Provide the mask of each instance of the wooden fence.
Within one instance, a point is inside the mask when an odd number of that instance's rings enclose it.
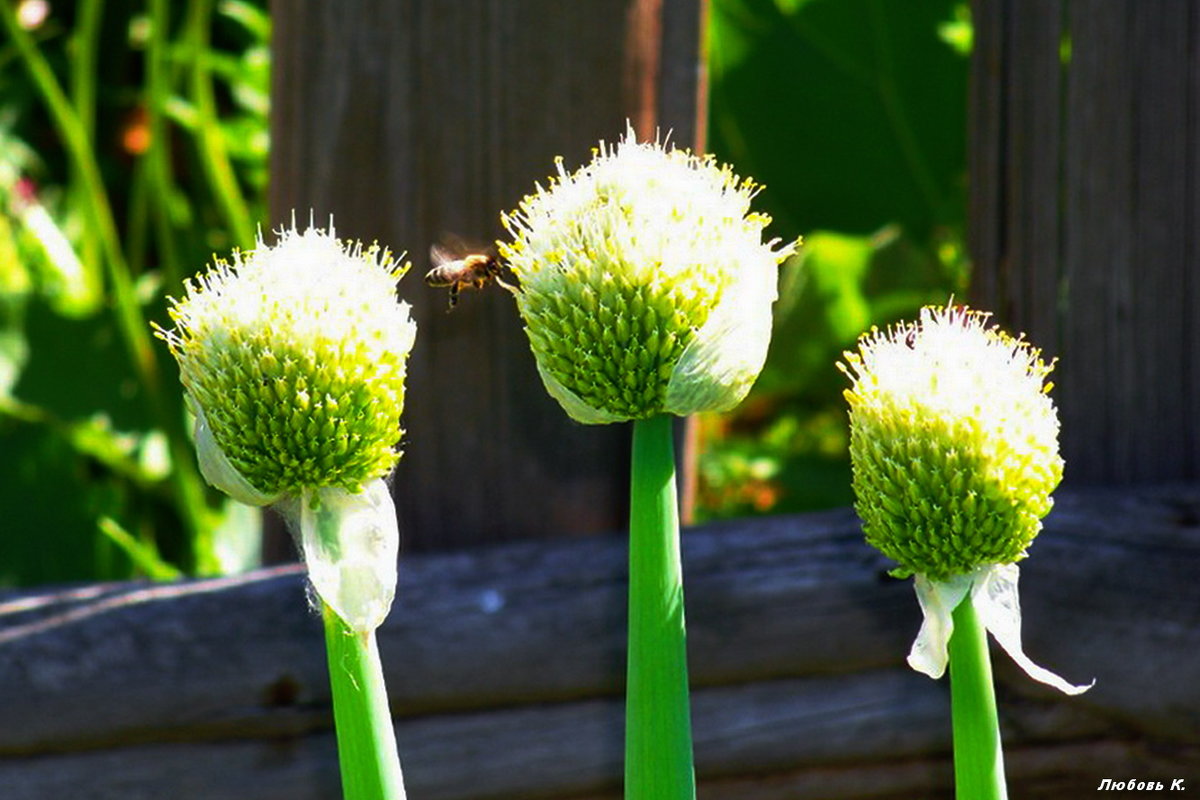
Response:
[[[1200,4],[1170,0],[982,0],[974,3],[975,41],[970,119],[970,232],[977,300],[1061,360],[1055,375],[1069,481],[1105,484],[1200,478],[1200,165]]]
[[[0,604],[0,785],[4,799],[328,800],[339,793],[320,625],[294,567],[239,578],[161,586],[118,585],[19,595]],[[849,510],[701,527],[683,536],[699,796],[712,800],[950,798],[948,689],[902,664],[920,621],[911,583],[888,578],[884,561],[863,543],[856,519]],[[381,631],[381,647],[411,797],[423,800],[618,798],[621,769],[625,546],[621,536],[505,545],[450,554],[419,554],[403,560],[397,605]],[[1200,781],[1200,544],[1200,490],[1190,487],[1063,494],[1022,570],[1027,651],[1075,681],[1098,679],[1090,693],[1070,699],[1034,683],[998,653],[996,663],[1011,796],[1035,800],[1090,797],[1102,777]]]
[[[1002,653],[995,656],[1011,796],[1033,800],[1090,797],[1102,778],[1200,782],[1200,489],[1196,484],[1200,330],[1195,239],[1200,6],[1167,0],[978,0],[972,108],[971,233],[979,303],[1062,357],[1058,378],[1069,480],[1021,572],[1028,653],[1073,681],[1098,678],[1093,691],[1069,700],[1026,679]],[[572,426],[542,393],[515,318],[503,297],[470,297],[448,316],[438,295],[411,291],[422,336],[414,356],[401,507],[407,541],[397,605],[380,637],[411,795],[422,800],[595,800],[619,796],[622,725],[625,431]],[[439,230],[493,236],[496,209],[510,207],[559,153],[576,162],[630,117],[643,133],[659,123],[681,142],[699,141],[699,0],[348,1],[335,3],[274,2],[273,204],[279,221],[294,207],[336,217],[339,232],[411,248],[416,262]],[[167,586],[105,585],[7,595],[0,605],[0,798],[311,800],[338,796],[323,642],[295,566],[244,577]],[[849,510],[698,527],[684,536],[697,764],[702,799],[756,800],[949,798],[951,782],[946,684],[913,673],[902,662],[920,621],[910,585],[887,578]]]

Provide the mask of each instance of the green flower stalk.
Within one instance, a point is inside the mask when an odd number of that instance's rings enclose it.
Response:
[[[396,283],[404,272],[384,249],[340,242],[333,233],[311,228],[302,232],[282,230],[278,244],[235,255],[233,262],[219,261],[203,276],[185,282],[186,295],[170,307],[174,330],[157,330],[177,359],[188,406],[195,415],[195,437],[201,471],[208,482],[244,504],[277,506],[296,530],[312,584],[321,601],[325,620],[342,773],[347,798],[399,798],[404,790],[374,633],[389,611],[394,597],[399,540],[394,505],[385,480],[397,462],[407,358],[417,333],[407,303],[397,302]]]
[[[1023,558],[1052,506],[1051,494],[1061,480],[1064,465],[1058,449],[1059,423],[1046,378],[1051,368],[1027,342],[986,325],[989,314],[950,306],[923,308],[918,322],[863,335],[857,353],[847,353],[840,367],[854,383],[845,393],[850,409],[851,454],[856,505],[867,541],[897,563],[896,577],[912,576],[925,619],[907,660],[914,669],[939,679],[950,665],[958,796],[985,799],[1005,796],[1002,760],[985,634],[989,630],[1009,655],[1033,678],[1073,695],[1086,690],[1035,664],[1022,652],[1017,560]]]
[[[499,244],[500,253],[520,282],[516,300],[544,387],[572,418],[587,425],[634,420],[630,523],[630,572],[625,797],[667,800],[695,797],[686,660],[684,612],[671,416],[730,409],[742,400],[762,368],[769,342],[778,263],[794,251],[794,245],[762,240],[769,217],[749,210],[757,186],[707,157],[636,141],[631,131],[613,148],[602,143],[589,164],[571,174],[558,161],[558,174],[502,219],[513,241]]]

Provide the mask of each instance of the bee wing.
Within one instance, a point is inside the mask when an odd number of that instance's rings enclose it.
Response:
[[[436,246],[443,252],[450,255],[452,260],[458,260],[470,255],[483,254],[493,258],[498,254],[495,241],[486,241],[475,238],[468,238],[449,232],[442,232],[436,239]]]
[[[430,251],[430,258],[432,263],[435,268],[442,265],[459,259],[460,257],[454,249],[439,241],[431,246]]]

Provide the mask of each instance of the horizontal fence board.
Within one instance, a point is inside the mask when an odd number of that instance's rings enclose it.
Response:
[[[294,568],[236,578],[161,586],[112,585],[0,596],[0,783],[7,798],[329,798],[338,793],[321,630]],[[948,797],[949,725],[945,685],[909,671],[902,663],[920,620],[910,583],[887,578],[887,563],[864,545],[852,512],[842,511],[716,524],[687,531],[684,545],[697,767],[704,798],[853,798]],[[412,796],[434,799],[616,797],[621,763],[625,546],[620,536],[405,557],[397,605],[379,638]],[[1014,797],[1063,797],[1093,791],[1102,777],[1200,775],[1200,582],[1200,488],[1064,493],[1022,568],[1027,653],[1073,681],[1099,679],[1091,693],[1069,699],[1028,680],[997,650],[994,658]]]
[[[618,799],[620,702],[608,700],[479,715],[450,715],[441,725],[401,722],[399,736],[410,796],[433,800],[506,800],[520,798],[612,800]],[[52,759],[32,759],[16,767],[0,766],[6,800],[41,800],[48,797],[87,798],[91,800],[156,800],[164,796],[213,800],[329,800],[339,796],[333,733],[323,732],[300,737],[150,745],[76,753]],[[701,800],[802,800],[809,797],[851,800],[952,799],[952,774],[946,724],[938,727],[939,754],[921,757],[898,753],[863,755],[862,742],[840,758],[771,769],[756,765],[751,774],[720,775],[703,763],[710,747],[722,743],[698,741]],[[1195,776],[1200,759],[1199,748],[1182,746],[1173,751],[1157,751],[1133,742],[1094,738],[1068,744],[1040,742],[1034,746],[1015,745],[1010,738],[1006,748],[1006,766],[1013,795],[1032,800],[1083,796],[1095,788],[1101,776]],[[928,717],[907,717],[909,749],[929,745]],[[800,753],[813,734],[811,728],[778,725],[771,735],[795,734],[794,749]],[[792,682],[781,682],[778,698],[788,710],[808,697],[791,691]],[[696,710],[706,710],[720,690],[697,691]],[[697,715],[697,723],[713,719],[706,713]],[[741,700],[737,693],[728,693],[727,700]]]

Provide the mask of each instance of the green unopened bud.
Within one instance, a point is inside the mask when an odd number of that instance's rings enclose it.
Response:
[[[845,394],[850,406],[851,453],[856,504],[868,542],[901,565],[901,574],[920,574],[934,580],[970,573],[983,564],[1010,563],[1022,558],[1053,504],[1050,495],[1062,478],[1063,464],[1058,448],[1058,418],[1045,379],[1051,368],[1028,343],[986,326],[988,314],[956,308],[925,308],[917,323],[869,333],[860,340],[858,353],[846,353],[844,369],[854,381]]]
[[[157,330],[178,360],[188,404],[196,416],[196,443],[201,471],[210,483],[240,501],[255,505],[276,504],[294,526],[317,594],[354,630],[368,633],[380,624],[390,608],[395,590],[398,535],[394,505],[384,480],[397,461],[407,359],[417,332],[406,303],[397,302],[396,282],[403,273],[386,251],[339,242],[331,232],[284,230],[278,244],[235,256],[232,264],[221,261],[197,280],[185,282],[186,297],[171,304],[174,331]]]
[[[572,417],[581,422],[598,423],[731,408],[743,398],[761,370],[769,342],[778,265],[795,247],[761,240],[770,217],[749,211],[757,187],[711,159],[653,144],[636,143],[631,132],[613,148],[601,143],[591,163],[571,175],[561,165],[548,190],[540,187],[503,220],[514,241],[500,244],[501,254],[521,282],[517,301],[544,385]]]
[[[209,481],[226,490],[233,477],[216,474],[219,455],[205,452],[209,440],[256,494],[260,504],[307,489],[338,487],[354,493],[367,482],[387,475],[397,461],[407,357],[416,334],[407,303],[397,303],[395,283],[404,272],[380,248],[341,243],[331,234],[311,228],[305,232],[284,231],[278,244],[235,256],[232,264],[219,260],[209,272],[185,283],[186,297],[171,304],[174,331],[158,331],[179,362],[182,381],[197,417],[201,464]],[[229,493],[243,500],[254,501],[243,489]]]
[[[936,678],[945,672],[955,607],[970,601],[981,623],[1030,677],[1073,695],[1086,690],[1090,685],[1073,685],[1029,659],[1022,650],[1017,560],[1022,559],[1052,505],[1051,494],[1062,478],[1063,465],[1058,446],[1059,422],[1045,379],[1051,368],[1027,342],[985,325],[989,314],[952,307],[922,309],[919,322],[863,335],[857,353],[846,353],[842,368],[854,381],[845,394],[850,406],[851,454],[856,505],[868,542],[899,563],[898,575],[916,574],[915,589],[925,618],[907,660],[914,669]]]

